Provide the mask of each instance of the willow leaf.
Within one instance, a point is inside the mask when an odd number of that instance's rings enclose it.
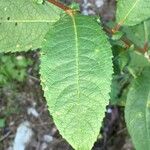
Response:
[[[134,81],[130,89],[126,104],[125,111],[125,117],[128,129],[132,139],[135,146],[136,150],[150,150],[150,67],[146,67],[142,73],[138,78],[134,79]]]
[[[117,5],[117,11],[116,18],[118,23],[131,26],[138,24],[143,21],[149,18],[150,18],[150,1],[148,0],[118,0]]]
[[[111,59],[112,55],[110,45],[107,40],[106,36],[96,21],[96,20],[88,16],[83,16],[78,14],[74,16],[65,16],[57,22],[47,35],[45,40],[41,57],[41,66],[40,72],[41,76],[42,84],[49,109],[56,125],[63,137],[77,150],[90,150],[92,147],[98,136],[102,121],[104,116],[105,108],[109,101],[109,96],[111,80],[112,68],[112,61]]]
[[[45,35],[48,31],[50,27],[50,25],[59,19],[61,11],[53,5],[46,2],[43,4],[39,4],[34,0],[17,0],[13,1],[9,0],[1,0],[0,3],[0,52],[5,52],[12,51],[10,52],[19,51],[40,48]]]

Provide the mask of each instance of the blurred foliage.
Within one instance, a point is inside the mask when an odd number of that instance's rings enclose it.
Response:
[[[5,120],[7,120],[7,116],[8,117],[13,114],[16,114],[20,112],[20,106],[19,108],[20,99],[19,95],[20,95],[17,88],[17,85],[24,82],[27,76],[27,70],[29,66],[33,64],[33,62],[30,58],[26,58],[26,56],[22,54],[17,54],[17,53],[15,54],[0,54],[0,95],[1,99],[0,104],[1,105],[0,110],[0,128],[6,127],[5,126]]]
[[[0,119],[0,128],[3,128],[5,125],[5,119],[1,118]]]
[[[80,7],[78,3],[74,2],[72,2],[70,6],[70,8],[71,8],[77,11],[80,11]]]
[[[15,81],[19,82],[23,82],[25,79],[27,75],[27,67],[32,64],[32,63],[31,59],[27,59],[25,56],[19,55],[15,56],[14,54],[9,55],[4,54],[0,54],[0,87],[2,87],[12,83]]]

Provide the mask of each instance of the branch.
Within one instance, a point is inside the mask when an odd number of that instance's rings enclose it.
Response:
[[[69,15],[72,16],[73,15],[75,11],[69,7],[58,1],[54,0],[49,0],[47,1],[53,4],[63,10]]]
[[[124,43],[128,49],[131,45],[134,45],[135,46],[135,50],[136,50],[144,54],[145,52],[145,48],[141,48],[136,45],[126,37],[124,36],[122,36],[120,40],[123,42],[124,42]],[[103,24],[103,28],[105,32],[106,32],[111,36],[115,33],[113,29],[115,28],[112,29],[107,26]],[[117,29],[117,31],[118,31],[118,30]]]
[[[60,2],[55,0],[49,0],[47,1],[53,4],[66,12],[68,15],[73,16],[75,14],[75,10],[74,10]],[[124,36],[121,37],[121,42],[122,40],[128,49],[131,45],[135,45],[135,49],[144,54],[147,50],[148,48],[146,47],[148,47],[147,43],[145,43],[144,48],[141,48],[137,46],[131,41]],[[121,22],[119,23],[113,28],[112,29],[108,27],[104,24],[103,25],[104,30],[110,35],[112,36],[114,34],[118,31],[123,23],[124,22]]]

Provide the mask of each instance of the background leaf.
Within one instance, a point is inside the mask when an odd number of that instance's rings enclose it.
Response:
[[[0,119],[0,128],[6,127],[5,126],[5,119],[1,118]]]
[[[131,60],[130,57],[130,50],[129,50],[117,45],[115,45],[112,47],[113,53],[113,62],[114,72],[111,87],[110,98],[110,104],[113,105],[118,105],[125,106],[127,94],[128,93],[129,85],[132,79],[132,78],[128,71],[128,65],[129,65]]]
[[[130,73],[131,74],[135,77],[138,77],[136,76],[140,75],[144,68],[145,67],[150,65],[149,60],[142,54],[136,51],[130,50],[129,52],[130,56],[130,60],[128,65],[127,68]]]
[[[149,150],[150,148],[150,67],[146,67],[140,76],[134,80],[130,89],[127,100],[125,110],[125,117],[128,129],[131,136],[133,142],[135,146],[136,150]]]
[[[71,17],[69,16],[65,16],[55,24],[48,34],[45,41],[43,48],[41,59],[41,67],[40,72],[41,76],[42,84],[50,111],[59,130],[63,137],[77,150],[90,150],[96,140],[99,133],[100,127],[104,116],[105,108],[109,101],[109,96],[111,80],[112,68],[112,61],[111,59],[112,55],[111,51],[110,46],[105,35],[95,19],[88,16],[76,15]]]
[[[150,18],[150,1],[148,0],[118,0],[117,5],[117,11],[116,18],[118,23],[121,22],[123,22],[124,25],[127,25],[132,26],[138,24],[143,21],[149,18]]]
[[[132,49],[133,48],[128,49],[124,49],[118,46],[112,46],[114,58],[113,56],[114,71],[113,80],[112,80],[110,97],[111,97],[110,103],[114,105],[123,105],[125,106],[126,101],[130,85],[131,84],[134,77],[136,77],[135,78],[139,76],[145,67],[150,66],[150,63],[148,59],[142,54]]]
[[[49,3],[45,2],[44,4],[39,4],[34,0],[18,0],[14,1],[8,0],[1,0],[0,3],[0,52],[5,52],[12,51],[10,52],[20,51],[24,51],[26,50],[40,48],[42,42],[45,35],[48,31],[50,27],[50,25],[59,19],[61,11],[53,5]]]
[[[141,48],[143,48],[146,42],[147,43],[149,48],[150,42],[150,19],[146,21],[134,26],[129,27],[123,26],[124,27],[120,30],[124,32],[126,37],[136,45]]]

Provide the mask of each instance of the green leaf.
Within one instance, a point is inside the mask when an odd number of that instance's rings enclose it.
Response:
[[[123,33],[119,31],[118,31],[113,34],[111,39],[114,40],[119,40],[123,35]]]
[[[150,1],[148,0],[118,0],[117,5],[117,12],[116,16],[117,22],[122,24],[132,26],[138,24],[143,21],[149,18],[150,18]]]
[[[45,96],[51,113],[58,128],[63,137],[72,145],[74,149],[79,150],[90,150],[97,138],[104,116],[105,108],[109,101],[109,96],[111,80],[112,68],[112,55],[110,45],[107,40],[106,36],[100,27],[96,20],[88,16],[76,15],[74,16],[65,16],[57,22],[47,35],[44,44],[42,51],[40,71],[42,84],[44,91]]]
[[[130,50],[129,53],[130,57],[130,61],[127,67],[128,71],[135,77],[137,77],[140,73],[141,75],[141,73],[146,66],[150,66],[150,61],[142,54],[136,51],[134,51]]]
[[[80,11],[80,4],[75,2],[71,2],[70,8],[77,11]]]
[[[140,76],[134,80],[131,87],[128,95],[127,102],[125,109],[125,117],[128,129],[132,139],[135,146],[136,150],[150,150],[150,67],[146,67]]]
[[[6,127],[5,126],[5,119],[1,118],[0,119],[0,128]]]
[[[148,20],[143,22],[135,26],[128,27],[124,26],[123,27],[121,30],[124,32],[126,37],[136,45],[141,48],[143,48],[146,42],[149,46],[150,44],[150,29],[149,31],[150,27],[150,19]]]
[[[57,21],[60,17],[60,15],[61,11],[53,5],[47,2],[43,4],[39,4],[34,0],[17,0],[13,1],[7,0],[1,0],[0,3],[0,52],[7,52],[12,51],[10,52],[20,51],[24,51],[26,50],[40,48],[42,42],[45,35],[48,31],[50,27],[51,24]]]
[[[129,75],[124,73],[125,74],[121,73],[123,74],[113,76],[112,84],[111,85],[110,102],[111,105],[116,105],[125,106],[126,101],[127,97],[128,89],[129,91],[129,86],[131,79]]]

